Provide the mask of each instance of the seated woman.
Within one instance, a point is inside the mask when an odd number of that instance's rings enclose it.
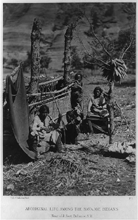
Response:
[[[32,140],[32,144],[38,149],[34,149],[37,151],[38,155],[41,153],[43,153],[49,150],[51,145],[54,145],[56,150],[59,152],[62,152],[62,145],[61,138],[61,134],[59,130],[59,127],[61,119],[62,116],[60,114],[57,123],[54,123],[52,119],[49,115],[49,109],[47,105],[42,105],[39,110],[39,114],[35,116],[32,124],[30,127],[30,139]]]
[[[103,93],[103,89],[102,91],[101,87],[96,87],[93,92],[93,96],[91,96],[91,97],[88,104],[87,114],[87,118],[97,118],[101,119],[99,118],[104,118],[109,116],[109,113],[107,109],[107,106],[104,94]],[[91,120],[88,120],[88,123],[90,128],[90,132],[93,133],[93,130]]]

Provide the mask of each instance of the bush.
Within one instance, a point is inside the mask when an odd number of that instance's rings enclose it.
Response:
[[[11,65],[15,67],[18,66],[18,60],[14,58],[13,58],[9,61],[9,65]]]
[[[135,36],[132,31],[133,31],[132,29],[128,29],[126,30],[122,30],[119,34],[118,41],[117,39],[116,46],[116,51],[117,51],[121,52],[125,46],[126,49],[129,45],[131,41],[131,36],[133,39],[133,41],[130,47],[127,51],[124,56],[124,59],[128,66],[131,67],[135,67],[136,52],[135,37]]]
[[[80,69],[83,67],[83,63],[82,63],[80,58],[77,52],[77,48],[76,47],[72,47],[71,52],[71,67],[79,70]]]
[[[31,66],[31,52],[27,51],[27,59],[24,61],[23,66],[23,70],[28,72],[28,68],[32,67]]]
[[[93,58],[86,54],[83,58],[83,68],[86,69],[91,69],[91,70],[95,69],[95,65],[92,63],[96,63],[95,62],[94,58]]]
[[[105,12],[104,16],[107,17],[113,16],[114,12],[114,4],[109,4],[111,5],[107,5],[107,8]]]
[[[43,57],[42,55],[40,62],[41,68],[45,68],[48,69],[49,65],[52,61],[53,60],[49,57],[47,56],[49,55],[44,55]]]
[[[3,59],[3,66],[7,61],[7,60],[4,56]]]

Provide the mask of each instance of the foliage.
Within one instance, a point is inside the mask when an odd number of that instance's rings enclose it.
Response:
[[[4,56],[3,59],[3,66],[7,61],[7,60]]]
[[[84,13],[84,17],[86,16],[87,18],[85,19],[89,20],[89,27],[88,31],[83,32],[88,36],[91,37],[93,36],[93,29],[96,33],[97,31],[97,30],[100,26],[100,28],[104,28],[106,23],[107,25],[108,23],[108,22],[113,20],[114,10],[114,4],[102,3],[93,3],[92,7],[91,5],[90,13],[90,17],[89,18],[86,14],[88,13]],[[105,18],[107,17],[111,18],[108,20]]]
[[[129,20],[137,19],[136,18],[136,3],[134,2],[130,2],[132,3],[129,2],[127,3],[122,3],[122,11],[127,14],[128,21]]]
[[[94,12],[92,16],[92,20],[93,28],[95,31],[98,26],[99,28],[99,20],[97,12]]]
[[[75,3],[71,4],[73,3],[58,3],[58,11],[56,17],[54,26],[52,30],[54,31],[59,30],[63,27],[66,26],[67,26],[72,23],[72,24],[76,25],[76,24],[81,17],[82,19],[82,10],[81,10],[84,4],[83,3],[79,4]]]
[[[86,68],[89,69],[94,69],[95,67],[95,63],[94,65],[95,61],[94,57],[92,57],[87,54],[85,54],[83,58],[83,68],[86,69]]]
[[[82,63],[80,58],[77,52],[77,48],[75,46],[71,48],[71,66],[76,69],[81,69],[82,67]]]
[[[31,67],[31,52],[29,51],[27,51],[27,59],[24,61],[23,66],[23,70],[26,71],[27,71],[28,67]]]
[[[112,59],[118,58],[125,52],[123,56],[125,58],[123,58],[125,62],[129,68],[133,67],[134,69],[135,65],[135,59],[136,55],[135,44],[135,32],[132,28],[128,28],[123,30],[123,29],[119,32],[118,37],[117,39],[108,39],[108,37],[106,36],[102,38],[100,38],[101,43],[103,44],[106,49],[111,55]],[[106,62],[108,62],[109,58],[108,54],[107,54],[102,51],[100,55],[101,59],[105,61]],[[128,46],[128,50],[126,50],[127,48]]]
[[[47,55],[43,55],[45,56],[42,56],[40,62],[41,68],[48,68],[50,63],[51,61],[52,63],[52,59]]]
[[[130,29],[128,29],[120,31],[118,39],[116,42],[116,50],[117,52],[122,51],[124,47],[126,48],[129,44],[132,38],[132,43],[130,47],[126,52],[124,56],[124,60],[125,59],[128,66],[131,66],[133,63],[135,66],[135,61],[136,53],[135,46],[136,48],[135,41],[136,40],[135,37],[134,30]]]
[[[88,38],[88,41],[90,45],[92,50],[91,57],[95,58],[96,59],[101,60],[105,62],[107,62],[110,60],[109,53],[112,58],[113,59],[118,58],[124,53],[123,58],[125,62],[129,68],[135,68],[136,51],[136,47],[135,43],[136,41],[135,37],[136,38],[134,29],[130,28],[129,29],[121,30],[118,35],[118,38],[114,39],[110,39],[106,36],[102,37],[97,35],[93,36],[90,40]],[[95,36],[99,39],[99,42],[96,38],[94,41]],[[89,60],[89,62],[93,62]],[[89,53],[88,56],[89,58]],[[85,58],[87,57],[86,55]]]
[[[131,17],[131,21],[130,25],[126,28],[121,30],[118,35],[117,34],[115,38],[110,38],[110,36],[106,35],[102,35],[100,31],[103,28],[109,25],[113,22],[114,18],[114,4],[103,3],[99,4],[95,3],[91,6],[90,12],[90,16],[87,15],[87,13],[84,13],[84,17],[85,17],[89,27],[88,31],[83,32],[88,36],[88,42],[91,47],[92,51],[91,56],[92,56],[97,59],[105,61],[103,62],[108,62],[110,58],[109,53],[113,60],[114,59],[118,57],[119,58],[121,54],[125,51],[124,55],[124,59],[127,65],[131,67],[131,65],[135,66],[135,15],[136,17],[135,8],[135,4],[131,3],[125,4],[122,3],[122,8],[123,12],[121,13],[125,13]],[[129,47],[129,45],[132,39],[132,43]],[[126,50],[127,46],[130,48]]]
[[[114,4],[108,4],[104,14],[104,16],[108,17],[106,16],[113,16],[114,12]]]
[[[9,61],[9,65],[11,65],[15,67],[18,65],[18,60],[14,58],[13,58]]]
[[[40,62],[41,68],[48,68],[50,63],[51,61],[52,63],[52,60],[49,56],[45,54],[46,53],[42,51],[40,52],[41,54],[41,58]],[[23,70],[27,71],[27,70],[31,65],[31,52],[27,51],[27,59],[24,61],[23,66]]]
[[[114,81],[118,82],[119,81],[126,76],[127,68],[123,60],[117,59],[115,59],[113,60],[109,62],[108,62],[107,66],[103,68],[103,76],[106,77],[109,82],[113,82]]]

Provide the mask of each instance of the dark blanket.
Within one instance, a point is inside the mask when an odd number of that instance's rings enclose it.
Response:
[[[17,80],[13,83],[10,77],[11,76],[7,76],[6,81],[6,88],[8,107],[9,107],[10,119],[13,132],[17,142],[22,149],[30,158],[35,159],[36,155],[35,152],[34,152],[30,150],[27,142],[29,134],[29,116],[28,105],[26,97],[26,90],[23,76],[22,69],[21,67],[18,73]]]

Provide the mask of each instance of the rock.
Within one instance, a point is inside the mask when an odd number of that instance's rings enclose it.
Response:
[[[110,152],[120,153],[124,153],[124,149],[123,145],[119,142],[115,142],[114,144],[110,145],[110,146],[108,150]]]
[[[23,175],[27,175],[27,172],[24,170],[19,170],[16,172],[16,176]]]
[[[9,190],[13,191],[14,189],[14,185],[13,184],[9,184],[7,187],[7,190]]]
[[[127,142],[127,145],[130,145],[134,148],[136,148],[136,142],[134,141],[130,141],[132,142]]]
[[[121,142],[116,142],[113,144],[111,144],[108,150],[110,152],[120,153],[123,154],[125,153],[130,154],[134,154],[136,153],[135,144],[134,142],[130,143],[132,142],[125,142],[119,143]]]
[[[127,147],[125,152],[129,154],[135,154],[136,150],[137,149],[135,149],[131,146],[130,145],[128,146]]]
[[[136,158],[135,155],[129,155],[125,160],[130,163],[135,163],[136,162]]]

